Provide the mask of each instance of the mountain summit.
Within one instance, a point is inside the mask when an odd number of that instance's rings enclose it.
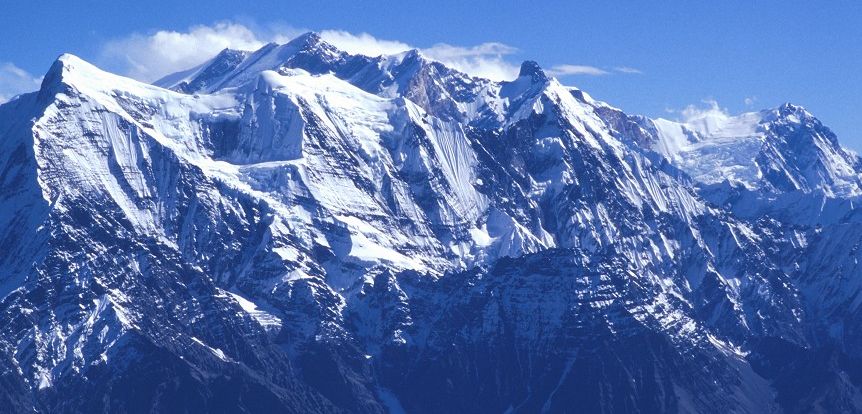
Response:
[[[539,65],[534,61],[524,61],[520,67],[519,73],[518,77],[529,77],[535,82],[544,82],[549,79],[545,73]]]
[[[311,32],[285,44],[268,44],[255,51],[224,50],[203,64],[148,85],[112,74],[70,55],[61,56],[45,76],[41,90],[0,105],[0,339],[0,406],[12,412],[723,412],[850,412],[862,410],[862,382],[859,378],[862,216],[857,211],[862,165],[815,116],[794,105],[734,116],[714,114],[679,122],[626,114],[548,76],[534,61],[523,62],[518,78],[503,83],[470,76],[414,51],[373,57],[348,54]]]

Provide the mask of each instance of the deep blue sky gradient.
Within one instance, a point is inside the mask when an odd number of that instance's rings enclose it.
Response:
[[[423,48],[440,42],[466,46],[492,41],[505,43],[520,49],[510,60],[532,59],[547,67],[557,64],[576,64],[603,67],[629,66],[643,71],[641,75],[570,76],[560,79],[629,112],[674,118],[665,111],[714,99],[733,113],[775,106],[787,101],[803,105],[836,131],[844,145],[862,150],[862,132],[857,125],[862,104],[862,2],[858,1],[550,1],[546,2],[502,1],[256,1],[242,2],[219,0],[197,1],[3,1],[0,19],[0,62],[10,62],[34,74],[44,73],[59,53],[70,52],[95,62],[104,43],[136,32],[146,34],[162,29],[186,31],[190,26],[228,20],[251,25],[283,24],[316,30],[335,29],[369,33],[379,38],[397,40]],[[752,105],[744,104],[746,98],[757,98]]]

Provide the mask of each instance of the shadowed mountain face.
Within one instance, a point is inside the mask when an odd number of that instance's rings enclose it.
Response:
[[[203,65],[147,85],[107,73],[73,56],[62,55],[46,74],[40,91],[0,105],[0,410],[15,412],[721,412],[852,412],[862,410],[862,347],[860,253],[862,218],[855,207],[860,188],[860,164],[814,116],[794,104],[735,117],[707,118],[684,124],[629,115],[547,76],[535,62],[525,62],[517,79],[503,83],[470,77],[414,52],[374,57],[348,55],[310,33],[283,45],[271,44],[252,52],[225,50]]]

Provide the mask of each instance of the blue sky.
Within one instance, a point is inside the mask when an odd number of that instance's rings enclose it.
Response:
[[[862,133],[856,123],[862,103],[862,25],[862,1],[805,2],[801,1],[597,1],[521,2],[495,1],[255,1],[242,5],[235,1],[62,1],[4,2],[0,29],[0,99],[38,86],[38,79],[59,53],[70,52],[112,71],[147,80],[197,61],[223,45],[253,47],[264,41],[282,40],[305,30],[327,31],[329,38],[357,50],[386,51],[416,46],[441,59],[469,71],[500,77],[510,72],[521,60],[530,59],[553,71],[563,83],[580,87],[597,98],[630,112],[656,117],[681,118],[686,107],[717,108],[735,113],[776,106],[787,101],[801,104],[832,128],[846,146],[862,151]]]

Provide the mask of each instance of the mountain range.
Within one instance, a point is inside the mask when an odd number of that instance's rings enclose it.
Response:
[[[268,44],[255,51],[225,50],[201,65],[147,84],[106,72],[72,55],[60,55],[45,75],[39,91],[18,96],[0,107],[0,409],[9,412],[337,412],[364,413],[701,412],[705,413],[862,412],[862,210],[855,208],[862,191],[862,161],[810,112],[794,104],[731,117],[710,115],[680,122],[628,114],[548,76],[535,62],[524,62],[516,79],[500,82],[470,76],[413,51],[375,57],[348,54],[309,32],[285,44]]]

